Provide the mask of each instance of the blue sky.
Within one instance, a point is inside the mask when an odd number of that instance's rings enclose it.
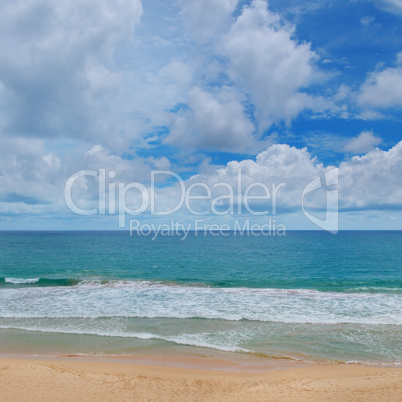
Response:
[[[287,183],[286,192],[279,201],[279,219],[290,229],[310,229],[315,228],[302,212],[300,205],[302,191],[309,182],[333,168],[339,168],[340,229],[402,229],[402,4],[400,0],[301,1],[291,0],[253,1],[219,0],[166,1],[158,0],[82,1],[17,0],[1,2],[0,10],[0,229],[116,229],[116,216],[77,216],[67,208],[64,197],[65,182],[77,171],[106,169],[116,171],[116,182],[149,184],[151,170],[169,170],[180,175],[188,186],[195,182],[216,183],[218,177],[228,184],[233,178],[233,165],[246,170],[248,182]],[[87,178],[76,183],[77,202],[88,207],[97,203],[97,185]],[[163,205],[178,191],[174,182],[159,183]],[[309,201],[313,211],[322,211],[322,194]],[[188,223],[193,218],[180,210],[176,218]],[[159,221],[147,211],[140,217],[145,221]],[[226,218],[210,215],[210,219],[226,223]]]

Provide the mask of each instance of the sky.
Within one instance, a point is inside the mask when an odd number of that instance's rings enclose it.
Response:
[[[134,219],[154,224],[172,219],[186,224],[201,216],[205,221],[231,225],[236,218],[259,223],[273,217],[289,229],[326,229],[312,222],[311,215],[325,219],[328,196],[324,187],[305,193],[308,184],[337,168],[337,204],[339,229],[402,229],[402,0],[273,0],[269,2],[262,0],[79,0],[2,0],[0,6],[0,230],[114,230],[120,228],[116,208],[125,185],[141,183],[124,192],[127,211],[145,209]],[[154,171],[169,171],[180,177],[186,189],[193,185],[194,195],[206,194],[206,186],[211,190],[210,199],[193,200],[196,215],[185,204],[173,214],[154,215],[140,190],[145,188],[150,195],[151,177]],[[257,199],[264,186],[254,187],[251,211],[270,211],[266,214],[251,213],[245,206],[232,205],[223,195],[227,186],[237,187],[239,169],[242,176],[241,192],[254,183],[261,183],[271,190],[269,199]],[[154,189],[160,211],[174,209],[182,187],[174,175],[158,174]],[[66,201],[66,182],[79,171],[96,171],[98,175],[81,175],[72,185],[72,198],[80,210],[97,209],[97,213],[84,215],[73,212]],[[106,204],[99,205],[101,170],[106,173]],[[273,186],[283,185],[273,206]],[[125,224],[134,217],[127,213]]]

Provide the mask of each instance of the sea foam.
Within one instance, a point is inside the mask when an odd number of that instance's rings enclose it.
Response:
[[[0,317],[8,318],[59,317],[125,317],[202,318],[234,321],[247,320],[267,322],[327,324],[352,323],[385,325],[383,324],[402,325],[402,295],[398,294],[323,292],[305,289],[272,289],[222,288],[170,285],[140,281],[134,282],[82,283],[78,286],[62,287],[5,288],[0,293]]]

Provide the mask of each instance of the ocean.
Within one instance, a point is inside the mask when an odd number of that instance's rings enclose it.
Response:
[[[285,236],[241,236],[233,232],[218,236],[193,232],[184,240],[179,236],[144,236],[122,232],[37,232],[0,232],[0,354],[6,355],[19,353],[57,355],[61,354],[130,356],[169,353],[196,356],[234,356],[245,358],[254,356],[299,361],[319,361],[358,362],[369,364],[402,364],[402,232],[388,231],[344,231],[335,235],[319,231],[288,231]]]

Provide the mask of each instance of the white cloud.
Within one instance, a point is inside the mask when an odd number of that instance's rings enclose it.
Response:
[[[379,8],[385,11],[398,15],[402,15],[402,0],[372,0],[378,8]]]
[[[294,27],[282,24],[280,17],[267,9],[267,2],[260,0],[254,0],[249,7],[245,6],[241,14],[221,41],[221,52],[230,59],[229,68],[230,76],[251,98],[256,107],[256,116],[261,130],[267,128],[274,122],[285,121],[289,123],[299,112],[310,105],[310,97],[299,91],[312,83],[314,76],[314,62],[317,57],[308,43],[298,43],[294,38]]]
[[[60,209],[60,195],[63,184],[62,177],[67,173],[56,154],[48,152],[43,141],[38,139],[10,138],[0,134],[0,215],[34,215],[38,214],[45,216]]]
[[[212,191],[212,198],[228,193],[221,188],[213,188],[215,184],[224,182],[229,184],[232,188],[237,189],[238,183],[238,171],[242,173],[242,192],[251,184],[258,182],[263,183],[272,189],[272,185],[287,184],[278,192],[277,203],[277,212],[281,214],[292,212],[302,213],[301,205],[303,190],[307,184],[317,177],[322,177],[325,172],[332,170],[334,166],[325,166],[310,155],[306,148],[300,149],[283,144],[274,144],[258,155],[255,160],[230,161],[225,167],[216,169],[208,169],[205,173],[194,176],[185,184],[188,186],[196,182],[205,182]],[[355,156],[348,161],[342,162],[339,166],[339,205],[341,211],[356,210],[381,210],[402,208],[402,141],[387,151],[375,149],[362,156]],[[309,208],[316,209],[325,208],[325,192],[322,188],[315,193],[311,193],[305,201]],[[168,201],[177,198],[177,188],[166,188],[164,194],[160,193],[161,199],[165,199],[166,205],[171,205]]]
[[[227,187],[221,184],[225,183],[231,187],[234,193],[240,192],[244,194],[248,186],[258,182],[267,186],[272,196],[277,190],[277,213],[301,212],[301,197],[303,188],[314,178],[324,173],[327,169],[307,152],[306,148],[300,149],[284,144],[277,144],[269,146],[265,151],[258,154],[256,159],[247,159],[239,161],[231,161],[223,167],[204,167],[203,172],[192,177],[184,182],[184,186],[188,189],[193,185],[203,183],[210,189],[212,200],[229,194]],[[165,211],[173,208],[178,205],[180,197],[180,188],[177,184],[157,189],[156,194],[156,210]],[[193,222],[198,216],[190,214],[184,204],[174,217],[185,222]],[[190,206],[196,211],[201,212],[207,210],[211,211],[211,201],[193,200]],[[218,223],[221,219],[226,223],[235,218],[242,218],[245,211],[242,207],[242,216],[234,216],[229,214],[218,216],[213,214],[206,218]],[[256,211],[267,208],[272,214],[272,197],[270,201],[265,200],[265,206],[258,201],[250,201],[250,208]],[[321,209],[324,193],[320,193],[310,204]],[[205,195],[205,190],[198,186],[192,191],[190,195]],[[229,208],[228,201],[218,204],[217,210],[225,211]],[[261,187],[257,186],[249,194],[254,195],[264,195],[261,191]],[[234,206],[237,214],[239,204],[237,195],[234,200]],[[241,190],[239,186],[239,172],[241,172]],[[287,187],[281,187],[282,182]]]
[[[341,210],[355,209],[357,210],[382,209],[402,207],[402,141],[387,151],[376,149],[362,156],[355,156],[349,161],[342,162],[339,166],[339,201]],[[317,176],[322,176],[324,172],[331,169],[331,167],[325,167],[310,156],[306,149],[299,149],[285,145],[273,145],[257,156],[256,161],[249,160],[228,163],[227,167],[218,171],[209,180],[234,180],[237,169],[241,168],[244,175],[244,186],[256,181],[260,181],[267,184],[285,182],[286,186],[280,193],[278,200],[278,211],[285,211],[289,208],[301,211],[301,195],[304,187]],[[311,199],[311,206],[322,207],[322,194],[317,193],[315,198]]]
[[[366,28],[367,28],[374,23],[375,19],[375,17],[371,16],[365,16],[360,19],[360,21],[361,25]]]
[[[401,66],[396,68],[390,68],[380,71],[371,73],[361,87],[357,100],[359,105],[366,108],[377,108],[398,107],[402,107],[402,70]]]
[[[0,45],[2,49],[0,56],[0,77],[3,98],[8,107],[0,116],[0,124],[5,131],[14,135],[45,137],[63,136],[67,137],[88,138],[98,135],[107,135],[103,129],[105,124],[98,121],[99,113],[104,114],[110,99],[116,100],[116,87],[120,78],[112,61],[116,43],[133,35],[134,25],[138,23],[142,11],[141,2],[137,0],[85,0],[78,2],[71,0],[49,1],[17,0],[12,2],[0,2]],[[115,108],[109,115],[115,117],[119,114]]]
[[[151,120],[152,125],[157,126],[167,125],[169,123],[167,110],[172,108],[177,104],[186,102],[188,92],[193,82],[193,67],[188,63],[173,58],[154,73],[140,71],[136,74],[127,78],[128,85],[128,89],[125,95],[127,102],[126,109],[140,120]]]
[[[340,204],[343,209],[375,209],[402,208],[402,141],[387,151],[376,149],[362,156],[355,156],[349,161],[340,164],[340,175],[339,179],[340,187]]]
[[[344,149],[346,152],[350,152],[356,154],[361,154],[366,153],[372,150],[376,146],[380,144],[382,140],[381,138],[376,136],[370,131],[363,131],[358,136],[353,138],[345,145]]]
[[[184,23],[191,37],[198,42],[205,42],[214,38],[217,34],[225,32],[225,31],[230,23],[232,16],[238,2],[238,0],[194,0],[190,1],[186,0],[178,0],[178,3],[181,7]]]
[[[82,170],[92,170],[98,172],[99,169],[104,169],[108,172],[113,171],[117,174],[115,180],[122,183],[141,182],[149,181],[151,169],[171,169],[170,161],[165,157],[135,158],[128,160],[114,154],[107,149],[100,145],[94,146],[85,152],[72,154],[68,153],[62,156],[47,151],[45,141],[40,139],[27,138],[8,138],[0,135],[1,146],[0,151],[0,215],[6,215],[25,214],[35,216],[49,216],[62,218],[69,214],[64,199],[64,187],[68,178],[75,173]],[[85,208],[92,208],[97,206],[98,185],[94,180],[82,180],[83,188],[76,195],[78,204]]]
[[[252,136],[253,128],[253,124],[244,116],[244,108],[234,92],[228,87],[214,93],[207,92],[197,87],[188,92],[188,109],[185,109],[173,115],[173,122],[170,136],[167,138],[166,143],[179,145],[183,147],[224,150],[228,151],[241,152],[253,150],[254,153],[256,146],[256,142]]]
[[[282,182],[287,185],[280,191],[277,202],[278,212],[286,212],[290,210],[300,209],[301,205],[301,194],[302,190],[311,180],[325,171],[323,165],[310,156],[306,148],[300,149],[283,144],[276,144],[269,147],[264,151],[258,154],[255,161],[253,160],[233,161],[228,163],[226,167],[216,171],[216,174],[209,179],[210,186],[217,182],[226,181],[230,183],[234,189],[237,187],[237,183],[238,171],[241,170],[242,178],[242,192],[250,185],[257,182],[264,183],[271,190],[273,185],[279,186]]]
[[[308,44],[297,42],[293,26],[282,23],[279,15],[268,11],[266,1],[257,0],[237,11],[238,0],[216,0],[179,1],[173,4],[156,3],[148,6],[151,15],[142,15],[141,0],[83,0],[78,4],[72,0],[49,1],[19,0],[0,4],[0,117],[0,129],[9,134],[39,138],[71,138],[85,142],[88,147],[99,143],[114,152],[123,154],[127,148],[149,148],[165,139],[168,129],[173,130],[165,142],[179,146],[255,153],[266,147],[270,142],[261,140],[262,133],[274,123],[289,122],[305,108],[321,113],[334,106],[324,98],[308,95],[302,92],[319,76],[313,65],[317,57]],[[149,39],[147,28],[140,24],[140,18],[145,18],[158,37]],[[188,109],[178,114],[172,113],[180,104],[188,104]]]
[[[282,22],[279,15],[268,10],[266,1],[255,0],[248,6],[244,6],[236,18],[232,14],[237,2],[226,0],[214,1],[214,12],[204,6],[203,2],[179,2],[182,6],[182,13],[187,19],[187,29],[191,38],[209,44],[200,47],[195,59],[190,63],[195,84],[188,91],[184,102],[189,107],[171,115],[171,132],[165,142],[171,144],[202,149],[211,149],[235,152],[257,152],[266,147],[270,142],[260,140],[262,135],[272,124],[284,122],[287,124],[303,110],[309,109],[321,114],[335,106],[324,97],[314,97],[301,91],[322,77],[315,65],[317,56],[306,43],[298,43],[294,36],[294,26]],[[203,10],[208,10],[208,16],[198,11],[202,4]]]

